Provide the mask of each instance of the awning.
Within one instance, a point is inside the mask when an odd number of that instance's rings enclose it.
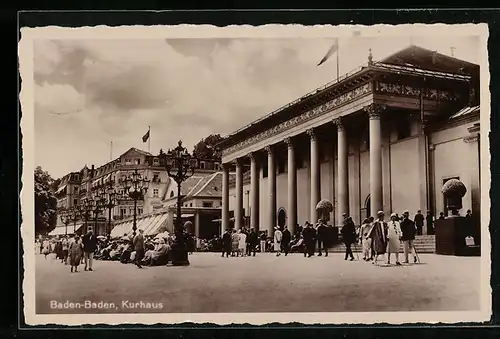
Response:
[[[474,113],[480,110],[480,106],[468,106],[463,108],[451,116],[449,119],[453,119],[470,114]]]
[[[67,230],[67,234],[73,234],[73,227],[72,225],[68,225],[67,229],[66,226],[58,227],[57,227],[48,234],[50,236],[65,235]]]
[[[67,187],[67,185],[64,185],[60,187],[56,192],[57,195],[59,193]]]
[[[159,229],[167,222],[168,217],[168,213],[147,216],[137,220],[137,229],[141,229],[144,231],[144,235],[153,235],[159,233]],[[133,220],[129,220],[122,223],[118,224],[112,229],[111,233],[111,237],[122,237],[125,233],[129,234],[133,232]]]

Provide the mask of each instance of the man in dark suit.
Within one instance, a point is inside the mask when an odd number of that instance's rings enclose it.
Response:
[[[351,217],[347,217],[344,221],[344,224],[341,231],[346,250],[345,255],[345,259],[346,261],[350,255],[350,260],[353,261],[354,259],[353,253],[351,247],[352,244],[356,242],[356,231],[354,223]]]
[[[417,232],[418,235],[422,235],[423,233],[424,217],[421,212],[421,210],[418,210],[416,215],[415,216],[414,220]]]
[[[306,226],[304,228],[302,232],[303,239],[305,247],[304,252],[304,257],[312,257],[314,254],[316,238],[316,231],[312,224],[308,222],[306,222]]]
[[[225,253],[226,254],[226,258],[227,256],[228,258],[231,251],[231,234],[229,229],[226,229],[225,233],[223,234],[222,241],[222,256],[223,258]]]
[[[92,267],[93,261],[93,256],[97,246],[97,240],[94,234],[93,233],[92,228],[89,227],[88,230],[87,234],[84,236],[82,241],[83,245],[84,259],[85,265],[84,270],[87,271],[93,271]]]
[[[409,218],[409,212],[405,211],[403,214],[403,220],[400,224],[402,233],[402,239],[404,246],[405,263],[409,263],[409,252],[411,251],[413,255],[415,264],[417,261],[416,253],[414,247],[414,241],[417,230],[415,223]]]
[[[144,257],[144,251],[145,253],[144,246],[145,248],[143,230],[139,228],[139,233],[134,237],[133,242],[133,246],[136,253],[135,258],[135,264],[138,268],[142,268],[141,262]]]
[[[287,227],[288,226],[284,226],[284,229],[282,233],[282,240],[281,245],[282,249],[285,254],[286,257],[289,252],[290,248],[291,234]]]
[[[259,238],[257,233],[254,228],[251,228],[251,230],[247,237],[248,247],[248,251],[247,255],[250,256],[252,252],[254,257],[256,254],[256,248],[259,242]]]

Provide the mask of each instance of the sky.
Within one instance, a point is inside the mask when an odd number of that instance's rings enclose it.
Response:
[[[226,135],[315,89],[337,78],[336,54],[318,68],[318,63],[331,46],[333,40],[325,38],[245,39],[244,38],[179,39],[107,40],[100,39],[88,40],[35,40],[34,46],[35,114],[35,162],[55,178],[91,165],[100,166],[133,147],[148,151],[148,143],[143,143],[141,139],[151,125],[151,153],[156,154],[161,150],[175,147],[179,138],[191,150],[198,141],[212,133]],[[375,60],[380,60],[412,44],[450,55],[454,46],[454,57],[479,64],[479,42],[476,37],[435,38],[427,37],[399,37],[381,38],[347,37],[339,39],[339,67],[341,75],[367,63],[369,47]]]

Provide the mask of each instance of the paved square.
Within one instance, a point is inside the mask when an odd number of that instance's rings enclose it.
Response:
[[[479,296],[480,257],[457,257],[420,254],[422,264],[405,266],[377,267],[362,261],[343,261],[343,254],[334,254],[327,257],[304,258],[301,254],[277,257],[271,254],[259,254],[255,257],[233,258],[222,258],[216,253],[196,253],[190,256],[191,267],[151,267],[140,270],[131,264],[122,264],[118,262],[94,261],[94,272],[84,272],[82,265],[79,273],[70,273],[70,268],[52,258],[45,260],[42,255],[36,255],[36,310],[37,314],[56,313],[72,313],[187,312],[192,313],[215,312],[340,312],[371,311],[459,311],[480,309]],[[104,302],[109,303],[107,308],[89,308],[55,309],[50,306],[54,301],[86,304]],[[141,303],[137,308],[127,308],[126,301]],[[150,305],[162,303],[162,309],[156,309]]]

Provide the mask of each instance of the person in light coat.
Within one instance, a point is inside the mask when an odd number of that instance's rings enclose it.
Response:
[[[239,238],[238,251],[241,256],[246,256],[246,241],[247,235],[239,229],[238,232]]]
[[[274,248],[277,254],[277,256],[280,256],[281,252],[281,243],[283,235],[281,231],[278,227],[275,227],[274,238]]]
[[[400,223],[396,214],[392,212],[391,217],[391,221],[388,222],[388,232],[387,236],[388,240],[387,249],[387,264],[390,264],[390,259],[391,253],[394,253],[396,258],[396,265],[400,266],[401,264],[399,261],[399,252],[401,244],[402,233]]]

